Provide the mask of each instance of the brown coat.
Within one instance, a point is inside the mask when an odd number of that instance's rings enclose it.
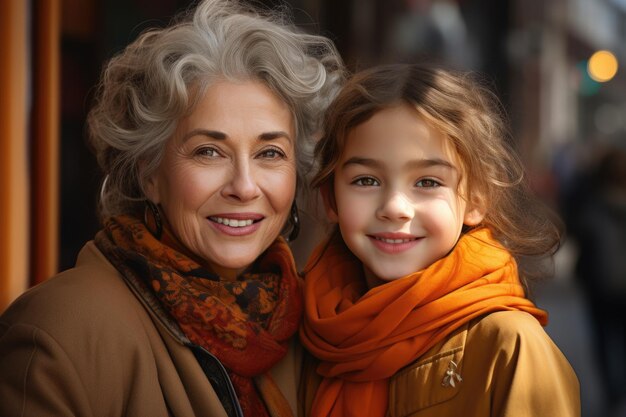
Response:
[[[490,314],[470,322],[460,328],[413,363],[398,372],[390,379],[388,417],[566,417],[580,417],[580,390],[578,380],[569,363],[535,319],[525,312],[506,311]],[[302,415],[308,417],[315,392],[320,380],[314,370],[315,362],[309,357],[306,361],[300,393],[304,409]],[[455,379],[455,386],[443,384],[451,367],[451,360],[457,364],[456,372],[463,380]]]
[[[183,417],[198,416],[225,417],[226,413],[209,381],[192,353],[164,326],[151,309],[130,290],[121,276],[91,241],[82,249],[75,267],[26,292],[0,316],[0,417],[21,416],[92,416]],[[296,406],[296,390],[300,369],[300,356],[294,348],[271,372],[294,410]]]

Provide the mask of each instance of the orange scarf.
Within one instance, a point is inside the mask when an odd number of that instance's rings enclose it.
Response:
[[[493,239],[488,229],[478,229],[463,235],[450,254],[423,270],[366,291],[362,263],[354,256],[339,238],[319,246],[313,254],[306,269],[304,298],[305,316],[300,335],[303,344],[320,362],[317,371],[324,378],[317,392],[311,412],[314,417],[372,416],[383,417],[388,409],[388,381],[397,371],[416,360],[429,349],[461,325],[478,316],[498,310],[519,310],[529,312],[544,326],[547,322],[547,314],[526,298],[519,280],[516,262],[509,252]]]
[[[298,328],[302,311],[302,299],[295,264],[290,250],[284,239],[279,238],[272,244],[252,267],[253,272],[243,274],[235,281],[224,280],[191,259],[173,236],[166,230],[161,241],[157,240],[140,220],[127,216],[118,216],[107,219],[104,230],[98,233],[95,240],[98,247],[121,273],[141,282],[149,289],[191,342],[203,347],[217,357],[227,369],[245,416],[291,415],[290,407],[267,372],[287,353],[289,341]]]

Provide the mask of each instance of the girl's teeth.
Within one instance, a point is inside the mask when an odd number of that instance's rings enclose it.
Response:
[[[382,241],[386,243],[394,244],[405,243],[412,241],[412,239],[389,239],[376,237],[376,239]]]
[[[234,227],[242,227],[251,225],[254,221],[250,219],[246,220],[241,220],[224,218],[218,217],[212,217],[211,219],[216,222],[227,226]]]

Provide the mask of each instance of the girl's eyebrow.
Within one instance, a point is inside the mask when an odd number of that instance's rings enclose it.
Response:
[[[382,164],[378,161],[374,159],[369,158],[355,157],[351,157],[342,164],[342,168],[345,168],[346,166],[353,165],[362,165],[374,168],[378,168],[382,166]]]
[[[444,159],[438,158],[427,158],[423,159],[413,160],[407,163],[407,166],[411,168],[425,168],[439,166],[437,167],[442,167],[457,171],[457,168],[450,162]],[[381,168],[384,163],[372,158],[366,158],[355,156],[357,157],[351,157],[342,164],[342,168],[351,165],[361,165],[373,168]]]
[[[444,159],[438,158],[430,158],[426,159],[422,159],[413,161],[410,161],[407,165],[414,168],[442,167],[457,171],[456,166],[450,162]]]

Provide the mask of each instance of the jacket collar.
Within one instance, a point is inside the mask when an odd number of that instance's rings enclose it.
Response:
[[[90,262],[95,258],[100,262],[106,264],[106,267],[111,269],[112,273],[119,275],[125,282],[150,315],[156,322],[161,324],[162,330],[164,330],[178,342],[183,345],[188,346],[193,345],[170,315],[164,309],[152,291],[141,281],[132,276],[127,276],[121,273],[117,270],[97,247],[93,241],[87,244],[89,251],[82,250],[77,261],[77,266],[84,262]]]
[[[467,322],[449,335],[414,362],[401,370],[391,378],[389,390],[390,393],[388,415],[390,417],[411,415],[419,410],[447,401],[457,395],[463,383],[463,361],[468,332],[471,322]],[[424,388],[428,395],[411,395],[403,396],[403,401],[394,401],[394,393],[407,387],[415,386],[415,381],[419,381],[419,386]]]

